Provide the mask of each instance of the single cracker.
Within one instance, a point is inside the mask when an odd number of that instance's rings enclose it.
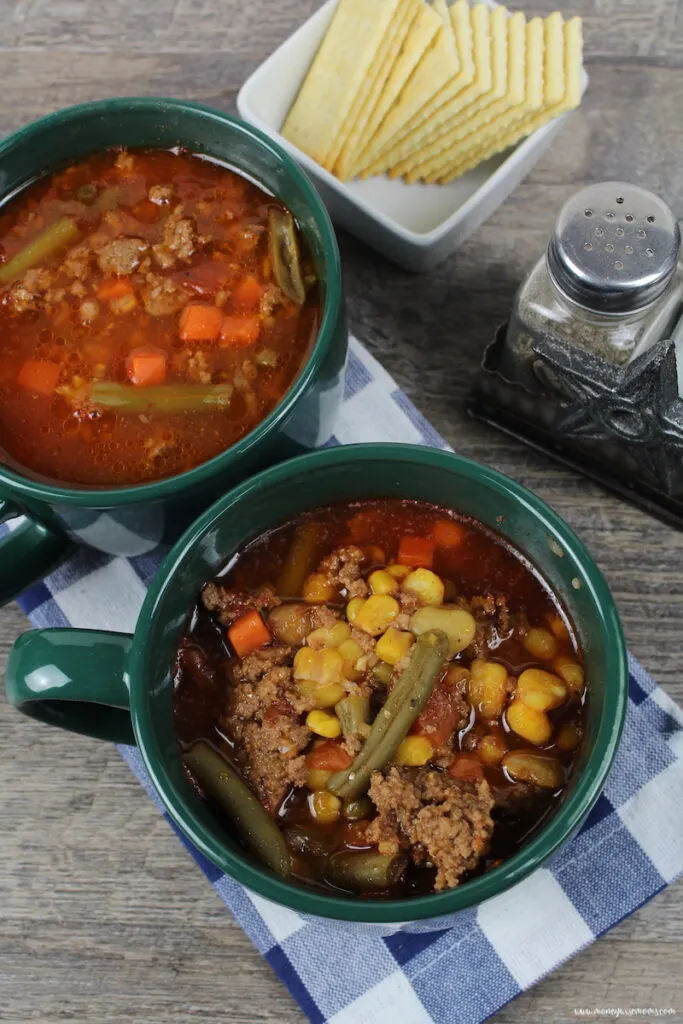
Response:
[[[447,7],[444,0],[434,0],[434,9],[441,19],[442,23],[433,43],[417,66],[392,108],[382,122],[366,154],[367,161],[361,172],[364,177],[369,175],[371,165],[382,150],[402,127],[430,98],[435,92],[443,87],[458,71],[457,54]]]
[[[410,0],[399,0],[399,7],[380,48],[377,53],[366,79],[358,93],[338,138],[329,153],[326,162],[326,169],[330,170],[341,180],[347,180],[357,147],[366,127],[369,115],[380,91],[396,61],[415,14],[415,10]]]
[[[422,57],[433,42],[437,32],[443,23],[438,14],[422,0],[415,0],[416,16],[410,27],[401,51],[370,116],[365,130],[365,134],[350,173],[352,177],[362,168],[370,143],[391,108],[396,101]]]
[[[340,0],[331,22],[306,77],[281,130],[282,136],[323,166],[330,150],[335,142],[369,71],[401,0]]]

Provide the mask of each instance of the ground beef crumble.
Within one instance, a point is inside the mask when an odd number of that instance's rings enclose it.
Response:
[[[373,773],[369,794],[378,811],[378,816],[371,823],[366,834],[368,841],[389,846],[412,846],[411,855],[416,863],[432,862],[437,869],[435,891],[457,886],[465,872],[474,869],[488,848],[493,829],[491,813],[494,803],[490,788],[486,781],[462,782],[437,771],[426,769],[413,770],[392,768],[386,776],[378,772]]]
[[[265,586],[255,593],[249,593],[237,590],[219,581],[214,581],[206,584],[201,592],[201,601],[207,610],[217,613],[217,618],[223,625],[230,626],[243,614],[250,609],[265,611],[275,607],[281,603],[271,587]]]
[[[351,545],[336,549],[319,564],[318,571],[327,577],[330,582],[335,588],[344,590],[349,598],[364,597],[369,593],[369,586],[362,577],[361,565],[365,557],[363,551],[358,547]]]

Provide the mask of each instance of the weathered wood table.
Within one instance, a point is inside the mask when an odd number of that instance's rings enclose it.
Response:
[[[591,84],[583,107],[532,174],[457,255],[426,277],[403,273],[347,235],[341,237],[351,325],[454,447],[511,475],[552,503],[588,544],[614,590],[631,649],[675,698],[682,699],[680,624],[683,619],[683,537],[586,481],[463,416],[462,401],[484,345],[507,312],[516,286],[541,249],[559,206],[580,184],[622,177],[660,192],[683,218],[680,148],[683,131],[683,4],[678,0],[565,0],[565,12],[585,15],[587,61]],[[0,1021],[186,1022],[191,1019],[239,1022],[300,1022],[303,1015],[229,915],[112,747],[36,725],[0,704]],[[130,0],[6,0],[0,7],[0,135],[63,105],[107,96],[152,94],[187,97],[232,110],[237,89],[250,71],[319,5],[318,0],[155,0],[147,5]],[[497,1023],[575,1021],[574,1007],[676,1006],[683,1021],[683,886],[680,882],[499,1014]],[[18,608],[0,612],[0,671],[12,640],[28,625]],[[555,0],[525,0],[528,13],[549,14]]]

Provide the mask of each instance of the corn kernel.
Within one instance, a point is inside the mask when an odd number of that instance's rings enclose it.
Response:
[[[324,711],[315,709],[309,712],[306,718],[306,723],[310,730],[320,736],[333,739],[341,735],[341,726],[337,717]]]
[[[528,630],[523,639],[523,644],[526,649],[532,656],[541,660],[551,660],[557,653],[557,641],[551,632],[545,628],[535,627]]]
[[[312,631],[307,638],[307,645],[315,649],[320,648],[338,648],[344,641],[349,639],[351,634],[349,625],[345,622],[340,621],[329,627],[320,627]]]
[[[424,736],[407,736],[399,745],[396,752],[395,759],[397,764],[415,767],[424,765],[429,761],[433,754],[433,747],[429,740]]]
[[[568,722],[561,726],[557,735],[556,745],[559,749],[565,751],[570,751],[577,748],[580,738],[580,732],[578,727],[574,723]]]
[[[414,640],[412,634],[397,629],[393,627],[389,627],[376,643],[375,652],[381,660],[393,666],[399,663],[405,656],[408,652]]]
[[[468,685],[468,694],[470,702],[486,719],[499,719],[504,709],[508,693],[508,675],[506,667],[498,663],[481,659],[475,659],[470,666],[470,677]]]
[[[572,692],[578,697],[582,694],[584,687],[584,671],[580,664],[573,659],[565,655],[561,655],[553,660],[553,668],[562,678],[566,683]]]
[[[293,662],[294,678],[298,680],[307,680],[322,685],[336,682],[341,678],[343,666],[343,659],[337,650],[331,649],[314,650],[308,647],[298,648]]]
[[[555,637],[560,640],[565,640],[569,638],[569,633],[566,624],[559,615],[550,615],[548,618],[548,622],[551,630]]]
[[[309,796],[309,805],[313,816],[319,824],[331,824],[337,821],[340,815],[342,803],[340,799],[333,794],[326,791],[318,791]]]
[[[564,783],[564,771],[562,765],[551,755],[530,751],[516,750],[508,753],[504,758],[502,764],[504,769],[513,780],[527,782],[540,787],[550,789],[557,789]]]
[[[563,680],[549,672],[539,669],[531,668],[523,671],[518,678],[515,697],[528,707],[543,712],[559,707],[566,702],[568,695],[567,686]]]
[[[333,706],[346,695],[346,691],[344,687],[341,683],[328,683],[330,684],[319,685],[315,687],[311,694],[315,702],[317,708],[328,708]]]
[[[402,582],[402,589],[413,595],[424,605],[437,606],[443,603],[445,589],[441,578],[428,569],[418,568],[411,572]]]
[[[548,743],[552,735],[552,725],[547,715],[543,712],[530,708],[519,700],[515,699],[507,708],[506,717],[509,728],[524,739],[538,746]]]
[[[398,580],[402,580],[408,576],[413,571],[411,567],[399,564],[394,564],[387,566],[386,571],[394,578]]]
[[[332,771],[321,769],[308,769],[306,773],[306,786],[313,792],[326,789],[327,784],[333,773]]]
[[[369,634],[373,636],[377,636],[384,632],[399,613],[400,607],[396,599],[388,595],[373,594],[365,600],[355,619],[355,624]]]
[[[334,600],[337,595],[337,592],[334,586],[324,574],[318,573],[312,573],[306,579],[303,584],[302,595],[305,600],[311,603],[323,603]]]
[[[483,736],[479,742],[476,749],[477,754],[484,765],[490,767],[495,767],[500,763],[507,752],[507,747],[502,736],[495,733],[491,733]]]
[[[391,594],[398,590],[399,585],[397,580],[385,570],[375,570],[368,578],[368,583],[373,594]]]
[[[361,676],[356,664],[363,654],[363,650],[359,643],[354,639],[350,638],[341,643],[337,649],[338,653],[343,657],[343,672],[344,678],[354,681]]]
[[[352,623],[356,622],[359,612],[363,608],[366,599],[358,597],[350,600],[346,607],[346,612],[347,620]]]

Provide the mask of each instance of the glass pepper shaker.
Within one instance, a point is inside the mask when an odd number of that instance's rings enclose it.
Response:
[[[624,366],[658,340],[667,336],[679,314],[683,295],[683,267],[679,262],[681,239],[679,225],[667,203],[639,186],[617,182],[603,182],[581,189],[562,207],[545,252],[518,290],[509,324],[500,369],[507,378],[534,386],[533,342],[545,336],[582,349],[616,367]]]

